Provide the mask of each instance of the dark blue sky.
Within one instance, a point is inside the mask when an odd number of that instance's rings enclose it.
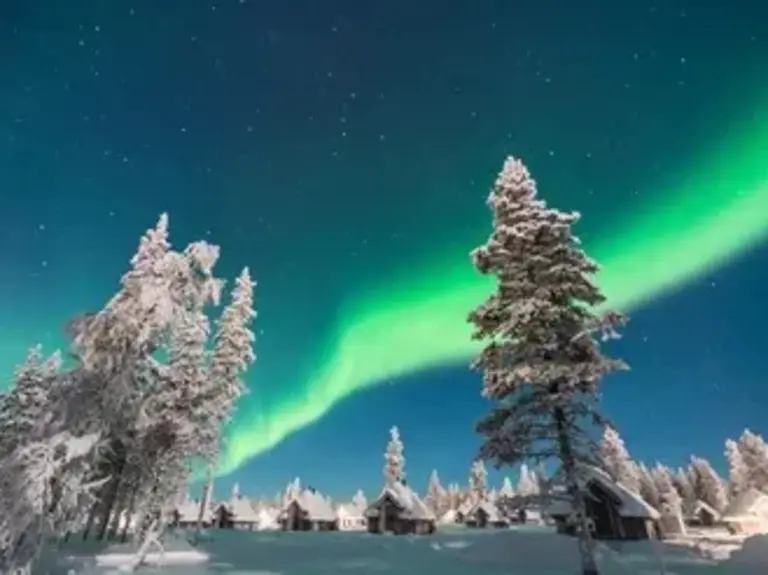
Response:
[[[664,187],[696,167],[701,155],[764,103],[768,11],[757,2],[554,2],[413,2],[291,1],[78,1],[9,0],[0,6],[0,191],[0,271],[0,367],[7,375],[31,343],[60,344],[60,327],[69,315],[99,306],[114,288],[140,233],[167,209],[176,242],[207,236],[223,247],[220,274],[229,277],[248,264],[259,279],[259,363],[251,377],[252,396],[266,408],[308,371],[341,306],[451,247],[477,245],[487,224],[486,189],[506,153],[521,155],[531,164],[550,203],[584,213],[580,234],[587,241],[643,202],[664,203]],[[682,464],[693,451],[720,462],[724,439],[747,426],[766,434],[766,299],[758,293],[767,278],[768,246],[757,246],[735,262],[634,313],[628,333],[617,349],[634,370],[606,384],[605,405],[639,458]],[[301,431],[224,482],[238,479],[245,491],[272,493],[297,473],[321,489],[337,494],[378,486],[387,428],[397,422],[404,432],[411,477],[418,486],[435,466],[448,479],[463,480],[477,442],[471,427],[482,411],[478,378],[459,365],[447,367],[353,396],[316,425]]]

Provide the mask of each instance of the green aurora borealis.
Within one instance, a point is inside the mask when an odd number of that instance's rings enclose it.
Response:
[[[465,321],[466,312],[487,296],[491,285],[475,273],[467,256],[472,246],[438,259],[418,277],[388,283],[386,292],[358,300],[348,307],[323,349],[327,350],[304,385],[292,387],[270,411],[253,412],[255,406],[243,405],[244,413],[230,429],[226,452],[219,469],[219,475],[230,474],[252,457],[269,450],[291,434],[315,422],[350,394],[408,373],[450,363],[466,362],[476,350]],[[612,226],[613,231],[586,247],[603,268],[599,278],[611,306],[626,312],[679,286],[735,256],[768,235],[768,166],[764,152],[768,147],[768,120],[753,119],[753,126],[725,142],[691,168],[689,176],[662,194],[653,194],[656,201]],[[485,238],[485,232],[478,232],[477,244]],[[546,188],[540,193],[547,199]]]

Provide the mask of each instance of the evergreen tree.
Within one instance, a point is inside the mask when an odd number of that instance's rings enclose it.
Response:
[[[520,473],[518,483],[517,491],[520,496],[526,497],[536,495],[538,492],[538,487],[533,472],[531,472],[526,464],[522,464],[520,467]]]
[[[396,483],[402,483],[406,478],[404,469],[405,465],[404,448],[397,426],[393,426],[390,430],[390,439],[388,443],[384,458],[385,458],[384,475],[386,485],[392,485]]]
[[[688,508],[695,503],[697,498],[696,494],[690,473],[686,470],[682,468],[678,468],[675,472],[671,474],[671,479],[675,488],[683,503]]]
[[[469,481],[470,496],[473,501],[480,501],[486,499],[487,483],[487,471],[484,464],[481,460],[475,460],[470,468]]]
[[[218,328],[214,338],[214,348],[211,359],[209,399],[208,403],[209,415],[207,421],[215,426],[213,434],[217,436],[221,433],[223,426],[229,421],[237,401],[246,389],[241,377],[256,358],[253,348],[255,336],[249,325],[256,316],[254,308],[254,284],[246,267],[236,280],[231,296],[231,301],[225,308],[217,324]]]
[[[651,472],[644,463],[640,463],[638,466],[638,475],[640,494],[643,499],[650,505],[657,510],[660,508],[661,498],[660,494],[653,476]]]
[[[708,504],[718,511],[722,513],[728,505],[728,499],[724,483],[708,461],[702,458],[692,457],[690,467],[693,485],[696,498]]]
[[[355,494],[352,499],[352,503],[359,509],[365,510],[368,506],[367,499],[362,491],[363,490],[358,490]]]
[[[8,456],[16,449],[40,437],[45,425],[54,414],[49,399],[50,386],[61,367],[61,357],[58,351],[49,358],[44,360],[41,346],[37,345],[30,349],[25,362],[16,369],[14,387],[5,395],[0,412],[0,458]]]
[[[429,506],[434,513],[439,513],[443,506],[446,494],[445,490],[441,485],[437,471],[433,470],[429,479],[425,499],[425,504]]]
[[[753,487],[760,490],[764,490],[768,488],[768,448],[762,436],[754,433],[747,429],[742,434],[738,443],[740,453],[748,470],[748,484]]]
[[[640,487],[637,467],[632,461],[626,448],[623,440],[615,429],[609,426],[605,428],[602,442],[600,446],[600,457],[603,467],[611,476],[615,481],[619,482],[627,488],[635,493],[639,493]]]
[[[735,497],[746,490],[750,484],[750,473],[741,451],[738,442],[728,439],[726,442],[725,456],[728,463],[728,488],[731,497]]]
[[[515,491],[512,485],[512,483],[509,477],[505,476],[503,479],[501,488],[498,495],[502,498],[511,498],[515,496]]]
[[[599,317],[596,310],[606,299],[592,279],[600,267],[584,253],[571,229],[581,216],[575,213],[566,214],[549,208],[537,196],[536,184],[521,161],[508,157],[489,197],[488,204],[493,213],[493,230],[487,243],[472,252],[473,264],[481,274],[494,276],[498,281],[496,291],[468,316],[475,329],[473,339],[488,342],[472,366],[483,372],[483,395],[500,403],[478,426],[478,431],[487,438],[480,452],[481,458],[495,460],[497,465],[511,465],[528,459],[536,461],[555,458],[560,462],[581,535],[579,539],[583,575],[593,575],[598,572],[580,478],[581,464],[594,464],[599,460],[587,427],[606,423],[597,408],[601,381],[604,375],[625,367],[622,362],[605,358],[593,334],[600,329],[605,337],[618,337],[614,328],[622,323],[622,317],[614,313]]]
[[[672,480],[672,474],[669,468],[657,462],[655,467],[651,470],[651,474],[659,499],[657,509],[662,510],[671,515],[680,515],[682,512],[682,501],[676,489]]]

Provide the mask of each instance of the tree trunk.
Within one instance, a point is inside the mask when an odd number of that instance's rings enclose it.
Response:
[[[94,523],[98,509],[100,505],[100,501],[96,500],[98,501],[91,506],[83,533],[83,541],[87,540]]]
[[[120,536],[121,542],[125,543],[127,540],[128,533],[131,527],[130,526],[135,510],[136,498],[139,490],[140,482],[140,478],[136,477],[136,483],[131,490],[126,516],[126,519],[122,529],[121,538]]]
[[[203,489],[196,527],[193,539],[194,544],[197,544],[202,530],[206,506],[210,505],[209,498],[213,476],[212,467],[208,466],[207,473],[206,482]]]
[[[554,410],[554,418],[556,426],[559,452],[565,477],[566,488],[570,498],[579,528],[578,541],[582,567],[582,575],[599,575],[595,554],[595,546],[591,534],[586,508],[584,494],[578,482],[576,463],[571,446],[571,441],[566,428],[567,420],[564,410],[557,406]]]
[[[104,503],[104,509],[97,538],[100,540],[104,539],[108,528],[111,516],[114,509],[117,498],[119,492],[122,479],[122,474],[125,467],[126,457],[120,457],[115,468],[115,474],[106,499]]]
[[[123,478],[121,481],[121,485],[116,498],[116,503],[113,509],[111,521],[107,531],[107,539],[116,539],[120,529],[121,521],[123,518],[126,511],[126,496],[129,486]]]

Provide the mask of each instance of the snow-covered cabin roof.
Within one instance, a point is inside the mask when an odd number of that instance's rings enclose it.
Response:
[[[234,497],[229,503],[227,507],[232,515],[232,519],[237,522],[251,522],[256,523],[258,520],[258,514],[254,508],[250,500],[244,497]]]
[[[685,515],[688,517],[693,517],[697,515],[702,511],[704,511],[710,514],[715,518],[719,518],[721,514],[714,508],[710,505],[704,501],[700,500],[696,500],[685,509]]]
[[[471,499],[467,499],[458,506],[457,512],[463,515],[468,514],[473,507],[474,503]]]
[[[198,521],[201,503],[193,500],[185,500],[178,506],[176,510],[179,516],[179,520],[185,523],[194,522]],[[209,507],[205,507],[203,514],[203,521],[208,522],[213,519],[213,510]]]
[[[493,502],[484,499],[474,503],[467,513],[468,516],[473,516],[482,510],[486,515],[489,522],[496,522],[507,521]]]
[[[620,516],[625,517],[657,519],[661,518],[659,512],[650,505],[638,494],[632,491],[619,482],[614,482],[606,472],[596,467],[584,465],[581,470],[586,482],[596,482],[604,489],[614,495],[620,501],[618,512]],[[569,500],[558,500],[548,507],[548,513],[553,516],[559,516],[570,515],[572,507]]]
[[[397,504],[402,508],[406,516],[412,519],[425,520],[436,520],[435,514],[429,508],[409,486],[396,482],[392,484],[385,486],[377,498],[366,510],[366,515],[373,509],[377,507],[384,498],[388,496]]]
[[[760,509],[764,509],[768,510],[768,495],[754,488],[750,488],[737,496],[727,508],[722,515],[723,520],[730,522],[746,520],[753,520],[760,517]]]
[[[307,515],[308,519],[312,521],[336,521],[336,513],[328,500],[322,495],[316,492],[306,489],[297,497],[293,497],[286,506],[286,508],[295,502]]]

